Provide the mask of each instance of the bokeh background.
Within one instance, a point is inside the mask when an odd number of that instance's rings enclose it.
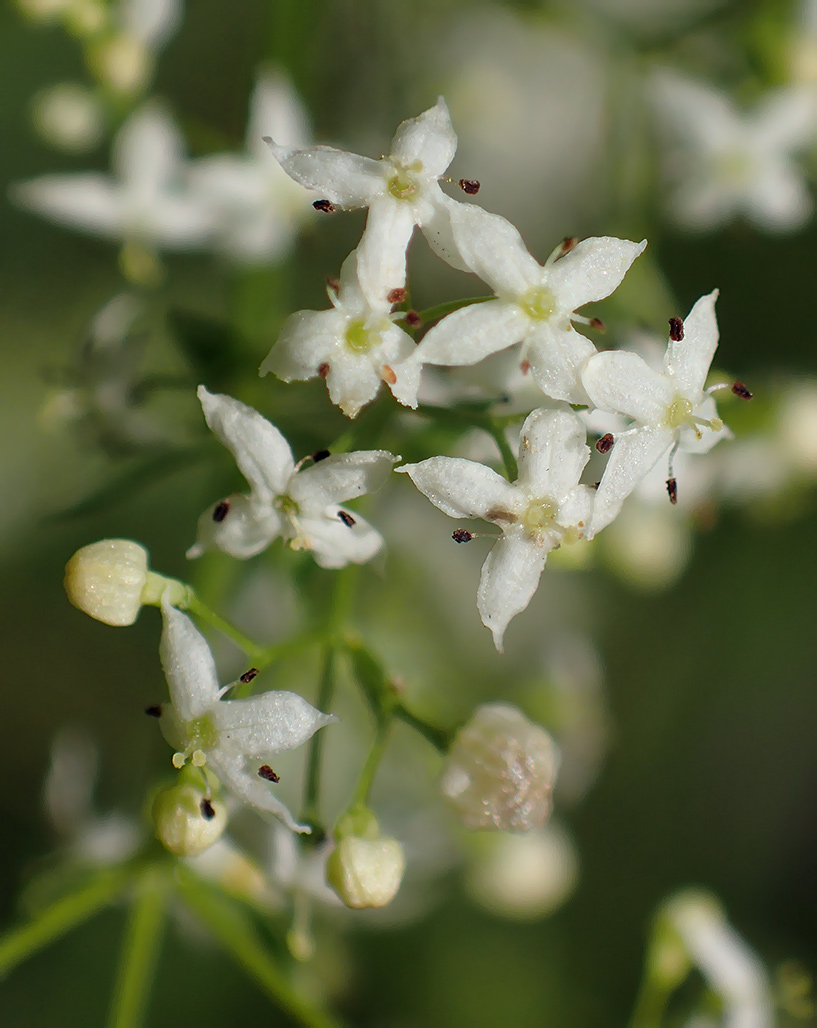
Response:
[[[395,833],[413,816],[428,865],[403,912],[388,920],[348,918],[330,925],[316,974],[353,1025],[600,1028],[627,1024],[640,978],[650,917],[663,897],[690,883],[711,889],[770,970],[792,959],[808,971],[817,959],[817,689],[815,503],[809,484],[697,517],[691,560],[666,589],[617,574],[608,560],[553,568],[531,607],[509,629],[506,656],[496,655],[472,601],[482,554],[450,545],[450,523],[400,480],[366,510],[388,538],[389,561],[364,575],[356,628],[383,653],[416,707],[446,727],[464,720],[480,700],[507,698],[546,722],[556,694],[593,680],[587,781],[556,807],[578,853],[579,879],[570,899],[547,916],[523,920],[494,915],[470,897],[459,860],[427,838],[446,817],[432,791],[437,762],[421,741],[400,736],[380,789],[384,819]],[[169,100],[195,156],[241,145],[254,74],[265,62],[286,70],[309,110],[316,138],[373,155],[386,152],[395,124],[446,96],[461,143],[451,175],[481,180],[480,202],[514,221],[540,260],[566,235],[649,235],[650,258],[673,292],[637,271],[622,304],[599,307],[610,324],[639,324],[663,337],[668,316],[684,314],[699,295],[719,286],[720,365],[750,384],[760,400],[817,374],[813,309],[817,234],[813,221],[791,234],[767,234],[739,221],[703,234],[686,234],[663,215],[655,143],[633,85],[645,67],[666,61],[736,93],[776,84],[790,73],[798,7],[781,0],[523,3],[236,0],[188,0],[182,25],[161,53],[153,91]],[[63,564],[77,547],[101,537],[137,538],[149,548],[154,568],[182,578],[200,510],[241,482],[227,456],[203,432],[192,390],[207,361],[211,383],[259,405],[292,439],[296,453],[311,453],[344,429],[319,383],[284,387],[253,375],[286,313],[323,306],[323,284],[358,238],[364,214],[309,220],[284,263],[250,268],[211,254],[169,256],[159,298],[194,342],[181,347],[166,321],[148,335],[144,366],[185,383],[162,398],[174,429],[169,444],[147,453],[106,451],[92,433],[42,415],[45,404],[77,356],[91,315],[123,287],[114,245],[59,228],[4,201],[0,203],[0,426],[3,679],[0,910],[4,924],[18,916],[20,893],[58,845],[40,797],[54,735],[67,724],[83,726],[99,748],[98,806],[139,817],[146,787],[167,769],[167,748],[140,711],[165,694],[156,652],[160,617],[150,609],[127,631],[95,624],[67,604],[61,585]],[[107,143],[77,157],[56,153],[31,128],[31,97],[51,82],[87,78],[76,43],[59,28],[35,26],[8,4],[0,10],[0,179],[8,184],[49,172],[107,168]],[[0,983],[0,1021],[11,1028],[104,1024],[124,915],[114,909],[32,959]],[[169,924],[148,1024],[288,1023],[254,987],[182,919]],[[289,582],[296,555],[272,551],[237,570],[229,560],[209,556],[194,571],[201,592],[266,641],[285,637],[327,585],[327,573],[310,573],[300,597]],[[419,306],[482,292],[481,285],[433,261],[419,239],[412,252],[413,301]],[[316,668],[309,661],[281,668],[270,683],[314,695]],[[337,806],[353,779],[345,743],[335,741]],[[556,672],[566,650],[584,654],[592,669]],[[339,699],[350,732],[366,727],[353,699]],[[241,663],[233,650],[220,649],[225,669]],[[430,440],[417,434],[416,457]]]

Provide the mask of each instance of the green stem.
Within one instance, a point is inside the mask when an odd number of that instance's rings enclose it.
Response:
[[[128,884],[133,871],[121,870],[100,873],[90,885],[48,906],[29,922],[7,932],[0,940],[0,976],[41,948],[56,940],[94,915],[115,900]]]
[[[267,649],[254,643],[236,627],[208,608],[199,598],[191,588],[182,607],[181,603],[179,608],[188,610],[232,640],[247,656],[250,660],[257,663],[262,660],[267,653]]]
[[[158,958],[162,934],[165,904],[165,883],[158,869],[148,868],[137,884],[137,895],[129,915],[109,1020],[109,1028],[139,1028],[143,1023]]]
[[[494,295],[482,297],[469,298],[441,303],[418,313],[423,324],[436,321],[447,315],[465,307],[495,299]]]
[[[321,836],[319,816],[320,776],[324,733],[319,731],[314,734],[310,740],[307,761],[307,771],[303,802],[300,816],[301,820],[316,827],[315,836]],[[318,710],[325,712],[331,704],[334,691],[335,679],[336,649],[331,641],[325,646],[323,666],[316,704]]]
[[[359,778],[353,797],[352,805],[368,806],[369,796],[376,773],[385,751],[392,719],[390,714],[379,719],[375,738]]]
[[[663,1017],[668,1001],[673,990],[658,983],[649,974],[645,974],[641,984],[629,1028],[660,1028]]]
[[[516,481],[518,477],[518,469],[516,457],[508,443],[502,428],[495,424],[492,419],[487,419],[483,426],[492,437],[496,443],[503,461],[508,479],[512,482]]]
[[[394,715],[421,735],[435,748],[442,754],[446,754],[452,741],[452,733],[429,724],[409,711],[401,704],[397,704],[394,708]]]

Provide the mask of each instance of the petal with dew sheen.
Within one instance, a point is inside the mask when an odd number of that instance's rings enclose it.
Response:
[[[446,316],[429,331],[415,351],[415,359],[421,363],[445,366],[463,366],[475,364],[490,355],[522,341],[530,329],[530,319],[515,304],[497,299],[471,305]]]
[[[620,284],[633,262],[647,246],[647,241],[635,242],[615,237],[592,237],[580,241],[576,246],[552,265],[547,271],[546,284],[556,295],[560,309],[572,312],[586,304],[609,296]]]
[[[669,341],[664,364],[666,373],[675,385],[678,393],[696,403],[700,400],[713,357],[718,344],[719,335],[715,309],[719,290],[715,290],[697,301],[683,322],[683,339]]]
[[[319,566],[330,569],[342,568],[351,563],[360,564],[368,562],[384,547],[384,541],[379,532],[358,514],[340,507],[330,507],[319,517],[308,517],[301,519],[300,524],[305,542]]]
[[[289,316],[284,323],[278,339],[259,368],[259,373],[262,377],[272,371],[281,381],[306,380],[318,376],[320,368],[334,353],[346,329],[348,320],[342,311],[333,308],[325,311],[299,311]]]
[[[625,499],[668,450],[673,441],[673,433],[671,429],[661,426],[645,426],[616,438],[596,494],[588,538],[591,538],[612,521],[620,510]]]
[[[626,351],[607,351],[591,357],[585,365],[581,375],[583,385],[594,405],[602,411],[623,414],[645,424],[663,424],[674,395],[671,380],[653,371],[640,356]]]
[[[529,540],[520,533],[511,535],[505,535],[494,545],[483,564],[478,591],[477,606],[484,625],[491,630],[496,648],[499,652],[503,652],[503,637],[508,624],[513,617],[527,607],[536,589],[547,558],[548,549]]]
[[[294,820],[288,809],[274,794],[270,785],[257,776],[257,768],[246,764],[244,758],[240,755],[218,750],[207,753],[207,767],[215,773],[221,784],[248,805],[273,815],[293,831],[307,834],[311,832],[311,828]]]
[[[384,450],[371,450],[331,455],[299,472],[291,482],[290,495],[307,514],[321,513],[328,505],[341,503],[377,490],[385,483],[395,462],[401,459]]]
[[[528,251],[518,230],[510,222],[475,205],[461,203],[451,210],[451,220],[455,244],[465,264],[500,296],[517,297],[540,284],[543,269]]]
[[[550,322],[545,322],[536,326],[528,337],[524,353],[531,373],[536,383],[546,396],[571,403],[589,404],[589,399],[582,383],[581,373],[587,360],[598,352],[591,341],[571,327],[562,328]]]
[[[160,659],[167,680],[173,707],[180,721],[184,723],[200,716],[218,702],[219,688],[217,674],[210,648],[189,617],[173,607],[163,597],[161,605],[163,620],[163,629],[160,645]]]
[[[457,138],[453,129],[449,111],[443,98],[439,97],[436,105],[414,118],[405,120],[398,128],[393,138],[389,156],[391,160],[403,165],[409,165],[417,161],[421,162],[424,173],[433,178],[437,178],[443,174],[453,159],[457,145]]]
[[[487,517],[490,513],[499,512],[513,515],[524,505],[525,499],[520,490],[491,469],[481,464],[462,458],[454,458],[439,456],[414,464],[404,465],[396,470],[408,474],[414,484],[432,503],[449,516],[455,518],[481,518],[489,520],[504,520]]]
[[[281,166],[288,175],[305,187],[320,193],[333,204],[350,209],[367,206],[373,198],[384,191],[386,183],[380,162],[375,160],[326,146],[317,146],[305,149],[295,149],[280,145],[269,138],[264,138]]]
[[[335,716],[322,713],[297,694],[286,691],[269,691],[247,699],[223,700],[214,705],[211,714],[214,725],[218,732],[218,748],[264,760],[302,745],[319,729],[337,720]]]
[[[357,274],[363,295],[371,306],[383,306],[384,310],[389,308],[386,298],[391,289],[404,287],[406,280],[406,251],[415,226],[415,216],[409,204],[396,200],[390,196],[376,197],[371,201],[365,230],[356,250]]]
[[[198,558],[207,550],[218,549],[237,559],[248,559],[266,549],[282,532],[282,518],[269,502],[254,502],[247,496],[235,494],[209,507],[198,519],[197,542],[185,553],[188,559]]]
[[[538,409],[530,414],[522,427],[519,452],[519,485],[523,485],[532,497],[553,499],[559,504],[576,487],[582,472],[590,457],[590,450],[586,443],[585,423],[570,409]]]

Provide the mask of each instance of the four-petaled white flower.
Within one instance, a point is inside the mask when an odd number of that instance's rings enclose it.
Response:
[[[676,323],[665,354],[663,374],[653,371],[640,356],[626,351],[601,353],[589,359],[582,373],[583,384],[594,405],[601,410],[625,415],[635,421],[634,425],[615,437],[608,463],[597,492],[589,534],[590,538],[612,521],[619,511],[624,500],[670,448],[669,479],[673,482],[672,457],[677,448],[699,453],[709,451],[727,432],[717,414],[714,400],[704,386],[718,342],[718,329],[714,306],[719,291],[715,290],[697,301],[680,328]]]
[[[349,209],[369,207],[366,230],[358,248],[361,281],[368,290],[372,283],[388,281],[392,289],[404,285],[406,249],[415,225],[419,226],[436,252],[455,267],[464,268],[451,236],[450,212],[460,205],[442,192],[438,181],[453,159],[457,142],[445,101],[440,97],[436,105],[415,118],[406,120],[398,127],[388,156],[376,160],[326,146],[318,146],[300,150],[281,145],[270,138],[266,140],[281,166],[294,180],[319,193],[334,206]]]
[[[160,707],[160,721],[163,732],[171,745],[177,748],[172,761],[175,767],[181,767],[188,759],[196,766],[206,766],[232,792],[247,804],[274,815],[295,831],[310,832],[309,826],[297,824],[287,809],[271,790],[269,783],[276,781],[271,773],[275,756],[304,744],[318,730],[338,718],[319,712],[297,694],[285,691],[271,691],[247,699],[222,700],[215,665],[209,647],[190,619],[163,599],[162,608],[164,625],[160,648],[160,657],[170,691],[171,703]]]
[[[490,355],[518,343],[524,343],[519,361],[525,370],[529,370],[544,393],[555,399],[578,403],[588,402],[578,376],[582,364],[597,351],[591,342],[573,328],[572,322],[589,323],[588,319],[574,313],[579,307],[610,295],[619,284],[635,258],[646,248],[646,240],[638,243],[606,236],[584,239],[566,252],[564,247],[557,248],[543,267],[527,251],[518,230],[505,219],[468,204],[459,204],[451,219],[456,246],[471,270],[494,289],[497,298],[453,312],[427,333],[412,359],[419,363],[448,366],[472,365]]]
[[[260,75],[251,97],[244,154],[221,153],[193,162],[189,170],[190,188],[214,208],[217,218],[216,245],[230,257],[250,262],[281,258],[289,249],[300,226],[314,213],[302,189],[271,159],[262,138],[266,132],[306,145],[310,133],[306,111],[288,79],[279,72]]]
[[[327,311],[299,311],[286,320],[277,342],[259,369],[261,376],[271,371],[285,382],[309,379],[319,375],[326,380],[331,400],[349,417],[355,417],[363,406],[373,400],[384,380],[400,403],[416,406],[420,369],[415,363],[405,366],[403,362],[417,349],[413,339],[395,324],[386,283],[373,293],[364,290],[358,276],[357,251],[353,251],[344,262],[337,291],[331,288],[327,291],[334,308]]]
[[[251,488],[250,495],[233,495],[217,503],[200,517],[197,543],[186,554],[193,559],[212,546],[243,560],[263,551],[276,537],[282,537],[294,549],[309,549],[321,567],[337,568],[370,560],[383,546],[382,536],[357,513],[353,513],[338,504],[381,487],[398,458],[383,450],[328,455],[303,470],[294,461],[292,451],[280,431],[253,409],[230,397],[209,392],[201,385],[197,391],[209,427],[231,452]]]
[[[817,99],[810,89],[791,87],[768,92],[752,112],[742,113],[727,95],[712,87],[665,72],[651,81],[662,127],[668,130],[666,157],[667,175],[677,186],[670,199],[670,211],[680,224],[700,230],[716,226],[742,214],[762,228],[772,231],[790,231],[807,222],[814,206],[802,171],[792,156],[813,144],[817,130]]]
[[[486,466],[461,458],[435,457],[396,469],[409,474],[416,487],[444,512],[453,518],[480,518],[498,525],[503,532],[483,564],[477,602],[482,621],[492,631],[496,647],[501,653],[503,634],[512,617],[526,608],[535,591],[549,552],[563,543],[574,543],[584,536],[591,519],[594,489],[577,483],[590,456],[584,427],[578,416],[566,408],[533,410],[523,425],[519,450],[519,479],[513,484]]]

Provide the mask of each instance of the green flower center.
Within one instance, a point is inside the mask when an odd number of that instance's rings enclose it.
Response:
[[[199,750],[209,750],[215,748],[218,742],[218,734],[211,715],[205,714],[189,721],[183,726],[187,742],[187,752]]]
[[[419,160],[408,166],[395,165],[395,172],[388,181],[387,187],[390,194],[398,200],[410,200],[416,197],[420,190],[420,184],[417,177],[423,172],[423,165]]]
[[[554,293],[544,285],[530,289],[518,299],[518,303],[521,308],[529,317],[539,320],[547,320],[556,312],[556,299]]]
[[[289,496],[285,494],[277,498],[276,505],[284,514],[294,516],[299,514],[299,504]]]
[[[346,344],[352,352],[362,353],[366,352],[379,342],[379,333],[368,328],[364,320],[360,319],[350,322],[346,328],[345,337]]]
[[[668,426],[674,429],[678,428],[690,422],[693,406],[689,400],[677,396],[668,409],[666,420]]]

